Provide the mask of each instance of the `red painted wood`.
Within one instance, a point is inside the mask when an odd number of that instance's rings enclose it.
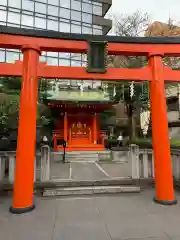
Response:
[[[44,78],[50,79],[52,78],[67,79],[71,79],[96,80],[94,81],[101,80],[106,80],[110,81],[121,80],[140,80],[138,81],[149,79],[150,77],[150,72],[148,68],[147,67],[140,69],[128,69],[122,68],[124,69],[116,68],[109,68],[105,74],[91,73],[87,73],[86,68],[82,67],[76,67],[54,66],[49,66],[45,64],[39,64],[38,72],[38,76]],[[0,63],[0,76],[21,76],[22,74],[22,65],[20,61],[15,62],[14,64],[10,63]]]
[[[172,174],[172,164],[170,148],[170,143],[168,131],[168,123],[166,105],[166,100],[164,92],[165,86],[164,87],[163,65],[161,56],[150,56],[149,63],[150,68],[151,66],[152,72],[152,80],[150,83],[150,93],[151,105],[152,127],[152,135],[154,155],[155,174],[156,186],[156,200],[161,201],[174,201],[175,197],[174,194],[174,190]]]
[[[35,153],[36,131],[37,105],[37,92],[38,88],[37,67],[40,53],[38,48],[34,47],[25,46],[23,50],[24,57],[23,66],[23,73],[21,91],[19,120],[17,145],[16,158],[15,179],[14,184],[13,207],[15,209],[25,209],[33,206],[33,198],[34,166]]]
[[[139,69],[117,68],[108,68],[107,73],[103,74],[94,74],[92,73],[90,74],[86,72],[86,68],[78,67],[53,66],[49,66],[45,64],[40,63],[39,65],[38,72],[38,77],[41,77],[49,79],[54,78],[65,79],[69,79],[69,78],[73,80],[79,79],[90,80],[101,80],[116,81],[121,80],[119,81],[125,80],[144,81],[146,80],[151,81],[151,73],[149,67],[139,68]],[[22,62],[20,61],[16,61],[16,63],[0,63],[0,76],[21,76],[22,74]],[[180,81],[180,70],[172,70],[171,68],[167,67],[164,66],[164,80],[167,81]]]
[[[35,45],[39,46],[42,51],[66,52],[79,53],[86,53],[88,49],[88,42],[84,41],[69,40],[44,38],[36,37],[23,36],[4,34],[0,34],[0,48],[20,49],[25,44]],[[147,56],[151,53],[161,55],[176,56],[180,56],[180,44],[149,44],[142,43],[144,44],[136,43],[108,43],[108,50],[109,54],[114,55],[140,55]]]

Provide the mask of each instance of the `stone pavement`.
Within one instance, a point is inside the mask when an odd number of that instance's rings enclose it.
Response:
[[[175,206],[163,206],[156,204],[151,200],[155,190],[146,190],[140,194],[93,197],[48,199],[36,198],[35,200],[37,209],[32,212],[22,215],[12,215],[7,211],[11,201],[10,198],[2,197],[0,199],[0,239],[5,240],[131,240],[180,240],[180,193],[177,193],[177,199],[179,200],[179,204]]]
[[[64,163],[57,161],[58,162],[53,161],[52,163],[51,161],[51,180],[100,180],[111,179],[126,178],[131,177],[131,168],[130,164],[126,163],[116,162],[89,162],[85,161],[77,162]]]

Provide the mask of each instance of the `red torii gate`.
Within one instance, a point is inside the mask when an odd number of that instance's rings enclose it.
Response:
[[[171,38],[162,37],[158,38],[135,38],[107,36],[94,36],[62,33],[50,31],[29,30],[9,27],[0,26],[0,48],[21,49],[24,56],[23,63],[18,61],[14,64],[6,63],[0,63],[0,76],[22,76],[22,84],[20,104],[20,111],[16,160],[15,179],[14,186],[13,203],[10,209],[11,213],[22,213],[34,210],[33,197],[34,167],[35,144],[36,138],[36,118],[38,77],[49,78],[102,80],[115,81],[128,80],[141,81],[148,80],[150,83],[150,91],[152,118],[153,147],[154,151],[156,192],[155,201],[161,204],[170,205],[177,203],[174,193],[170,147],[168,132],[168,126],[165,95],[164,88],[164,80],[169,81],[180,81],[180,71],[174,70],[164,66],[162,60],[162,56],[180,56],[180,38],[175,37]],[[114,55],[125,55],[134,56],[139,55],[148,57],[149,65],[140,69],[121,69],[109,68],[106,73],[102,74],[98,73],[87,73],[86,68],[80,67],[49,66],[45,64],[39,63],[39,57],[42,51],[66,52],[77,53],[88,53],[88,40],[99,41],[108,41],[108,53]]]

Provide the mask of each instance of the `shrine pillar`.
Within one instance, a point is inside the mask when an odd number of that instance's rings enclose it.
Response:
[[[151,114],[152,112],[152,135],[154,154],[155,179],[156,189],[156,194],[154,200],[158,203],[165,205],[172,205],[178,203],[175,199],[173,183],[172,164],[168,128],[167,112],[166,107],[166,100],[164,84],[164,68],[162,60],[162,56],[153,54],[149,56],[149,66],[151,70],[152,74],[152,78],[150,84]]]
[[[39,62],[40,51],[39,47],[26,45],[22,47],[23,57],[23,68],[21,88],[20,107],[19,120],[18,135],[16,157],[15,178],[14,185],[13,202],[9,212],[16,214],[20,214],[31,211],[35,208],[33,202],[34,178],[35,151],[36,137],[36,127],[37,105],[38,83],[37,70]]]
[[[68,137],[68,119],[67,112],[65,112],[64,117],[64,139],[67,143]]]
[[[98,114],[94,113],[93,118],[93,143],[96,144],[97,144],[97,115]]]

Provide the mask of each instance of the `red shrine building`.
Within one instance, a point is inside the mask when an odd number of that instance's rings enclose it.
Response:
[[[84,87],[80,84],[72,87],[69,85],[56,87],[54,91],[48,92],[48,96],[46,100],[48,105],[51,109],[53,117],[55,120],[55,129],[53,129],[53,143],[54,151],[58,151],[62,150],[62,146],[60,143],[63,138],[66,141],[67,145],[66,151],[77,151],[81,150],[90,151],[97,151],[104,150],[104,146],[105,132],[101,128],[100,118],[100,114],[104,111],[112,107],[112,103],[109,96],[108,92],[100,86],[93,88],[89,85]]]

